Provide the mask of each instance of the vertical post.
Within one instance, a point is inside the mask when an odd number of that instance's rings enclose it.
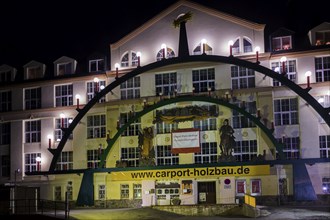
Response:
[[[76,94],[75,98],[76,96],[76,99],[77,107],[75,108],[79,109],[80,105],[79,101],[80,99],[80,95],[78,94]]]
[[[69,215],[68,217],[69,210],[69,206],[68,195],[68,191],[66,191],[65,194],[65,219],[68,219]]]
[[[287,59],[284,55],[283,57],[281,57],[280,61],[282,64],[282,74],[285,75],[286,73],[286,67],[285,62],[286,64]]]
[[[140,67],[140,62],[141,52],[137,52],[137,55],[138,63],[137,67]]]
[[[48,139],[48,147],[50,150],[51,146],[51,135],[49,135],[51,134],[47,135]]]
[[[96,76],[94,79],[94,91],[95,93],[99,92],[99,80]]]
[[[119,75],[118,68],[119,70],[119,64],[117,63],[115,63],[116,74],[115,79],[118,79]]]
[[[230,56],[232,56],[232,52],[233,42],[231,39],[228,43],[230,51]]]
[[[310,81],[311,71],[307,71],[305,74],[305,75],[307,79],[307,87],[308,89],[311,88],[310,85]]]
[[[60,114],[61,122],[61,128],[64,128],[64,122],[65,114],[63,113]]]
[[[166,55],[165,51],[166,47],[166,44],[162,44],[161,46],[162,52],[162,59],[165,59],[166,58],[165,54]]]

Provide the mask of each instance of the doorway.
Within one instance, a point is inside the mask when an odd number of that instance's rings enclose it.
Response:
[[[210,182],[198,182],[198,204],[216,204],[216,182],[214,181]]]

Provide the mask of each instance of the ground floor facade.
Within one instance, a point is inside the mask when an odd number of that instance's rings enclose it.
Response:
[[[19,182],[18,185],[36,187],[40,193],[39,198],[48,200],[63,201],[68,200],[73,206],[85,204],[100,207],[116,208],[121,207],[144,207],[168,205],[226,204],[239,204],[243,202],[244,195],[249,195],[256,198],[257,203],[261,205],[267,203],[275,204],[296,201],[306,201],[313,200],[322,203],[330,200],[325,190],[328,185],[324,178],[330,169],[330,163],[303,163],[308,176],[300,176],[304,171],[297,168],[297,164],[242,164],[218,163],[205,165],[201,164],[195,165],[188,165],[144,168],[140,167],[130,168],[94,169],[88,169],[88,172],[78,173],[26,176],[23,182]]]

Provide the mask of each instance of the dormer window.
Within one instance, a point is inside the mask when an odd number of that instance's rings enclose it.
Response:
[[[324,45],[329,45],[330,43],[330,31],[318,31],[320,32],[315,32],[315,37],[316,41],[315,45],[317,46]]]
[[[244,53],[246,53],[253,52],[252,45],[252,44],[247,38],[243,38],[243,43]]]
[[[239,39],[237,39],[232,46],[232,53],[235,54],[239,54],[240,52],[240,50]]]
[[[126,53],[125,53],[121,60],[121,67],[128,67],[129,65],[129,56],[128,52]]]
[[[164,47],[165,51],[165,55],[166,53],[165,58],[168,58],[166,59],[171,58],[175,57],[175,53],[174,52],[171,48],[167,47],[165,49]],[[156,56],[157,61],[161,61],[159,60],[163,59],[163,50],[164,49],[160,49],[157,54],[157,58]]]
[[[27,79],[34,79],[41,78],[42,76],[42,70],[41,66],[34,66],[32,67],[28,67],[27,70]]]
[[[0,71],[0,82],[9,82],[11,81],[11,77],[12,71],[8,70],[3,70],[5,71]]]
[[[73,73],[73,69],[72,62],[68,62],[70,63],[61,63],[57,65],[57,70],[58,76],[66,75],[71,74]]]
[[[105,64],[104,59],[98,59],[94,60],[90,60],[89,63],[89,72],[93,72],[104,71]]]
[[[276,37],[272,38],[272,45],[273,51],[285,50],[292,49],[292,40],[291,36],[283,36],[281,37]]]

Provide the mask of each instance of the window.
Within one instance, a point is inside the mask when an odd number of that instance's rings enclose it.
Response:
[[[274,100],[274,113],[275,125],[277,126],[298,124],[298,99],[296,98],[292,98],[290,99],[280,99]]]
[[[72,62],[68,62],[70,63],[65,63],[57,64],[57,70],[58,76],[68,75],[73,73],[73,67]]]
[[[41,138],[41,121],[39,120],[34,120],[32,121],[26,121],[25,124],[25,143],[31,143],[40,142]]]
[[[249,39],[245,38],[243,38],[243,43],[244,53],[253,52],[252,45]]]
[[[132,61],[131,65],[134,66],[138,66],[138,57],[136,52],[132,52]]]
[[[256,157],[258,153],[257,148],[258,150],[257,141],[258,140],[244,140],[242,141],[235,141],[234,151],[233,152],[233,156],[235,156],[237,162],[238,161],[249,161]]]
[[[255,75],[254,70],[248,69],[244,67],[236,66],[231,66],[231,75],[232,85],[232,89],[253,88],[255,87]]]
[[[129,197],[129,185],[127,184],[121,184],[120,187],[120,193],[121,199],[128,199]]]
[[[128,52],[124,54],[121,60],[121,67],[128,67],[129,65],[129,56]]]
[[[68,181],[66,188],[67,195],[68,201],[72,201],[73,199],[73,186],[72,181]]]
[[[294,82],[296,82],[296,78],[297,74],[296,69],[296,60],[289,60],[284,63],[286,74],[285,76],[290,80]],[[282,62],[272,62],[271,65],[272,70],[280,74],[283,74]],[[275,79],[273,79],[273,86],[281,86],[281,83]]]
[[[140,78],[139,76],[137,77],[131,78],[124,82],[120,85],[121,93],[121,100],[128,99],[140,98]]]
[[[35,66],[33,67],[28,67],[27,70],[27,79],[34,79],[41,78],[42,76],[42,67],[40,66]]]
[[[272,38],[272,45],[273,51],[286,50],[291,49],[292,47],[292,45],[291,36],[283,36],[279,37],[276,37]]]
[[[70,121],[74,118],[56,118],[55,121],[55,141],[59,142],[59,140],[60,142],[62,138],[64,134],[64,133],[62,129],[62,127],[64,128],[68,128],[70,124]],[[73,139],[73,134],[71,133],[69,137],[69,139]]]
[[[97,92],[101,92],[99,91],[106,86],[106,82],[103,80],[98,81],[100,82],[87,82],[87,100],[88,102],[94,97]],[[99,103],[103,103],[107,100],[104,98],[107,96],[104,96],[100,98]]]
[[[165,54],[166,58],[171,58],[175,57],[175,55],[174,51],[170,48],[166,47],[168,48],[165,48]],[[159,61],[163,59],[163,49],[160,49],[157,54],[156,60]]]
[[[237,39],[232,46],[232,54],[239,54],[240,52],[240,43],[239,39]]]
[[[73,105],[73,85],[71,84],[67,84],[69,85],[63,85],[55,86],[55,99],[56,105],[54,106],[58,107],[65,106],[69,106]]]
[[[330,135],[321,135],[323,136],[319,136],[319,141],[320,153],[320,157],[323,158],[330,158]]]
[[[105,200],[106,198],[106,185],[98,185],[98,196],[99,200]]]
[[[323,177],[322,180],[322,187],[323,193],[328,194],[330,194],[330,177]]]
[[[10,124],[9,122],[7,123],[0,123],[0,145],[9,145],[10,143]]]
[[[195,164],[215,163],[217,162],[217,143],[215,142],[209,142],[207,143],[201,143],[201,151],[200,153],[196,153],[194,154]]]
[[[122,136],[138,136],[141,128],[141,117],[134,122],[127,128],[126,129],[122,134]],[[134,113],[130,112],[131,113],[121,113],[120,116],[120,127],[124,126],[130,119],[130,118],[134,117]]]
[[[37,109],[41,108],[41,88],[28,88],[30,89],[25,89],[24,93],[25,97],[24,96],[25,104],[25,108],[26,110],[33,109]]]
[[[104,59],[97,59],[95,60],[90,60],[89,63],[89,72],[93,72],[104,71],[105,69],[105,64]]]
[[[300,142],[299,137],[287,137],[283,136],[282,138],[278,138],[277,141],[282,144],[283,144],[283,152],[286,160],[287,159],[299,159],[300,155]],[[277,157],[278,159],[278,154]]]
[[[103,154],[104,150],[100,148],[99,149],[87,150],[87,168],[99,168],[100,158],[101,155]]]
[[[136,199],[142,199],[142,185],[140,184],[133,184],[133,198]]]
[[[207,69],[193,70],[192,73],[192,77],[194,92],[197,93],[204,92],[208,92],[208,89],[212,89],[210,90],[213,91],[215,90],[215,69],[213,68],[209,68]]]
[[[61,195],[61,186],[55,186],[54,189],[54,200],[57,201],[61,201],[62,200]]]
[[[134,147],[125,147],[121,148],[121,160],[127,162],[127,166],[130,167],[137,167],[139,166],[140,148]]]
[[[244,180],[238,179],[240,180],[236,180],[236,196],[244,196],[246,192],[246,180]]]
[[[171,146],[169,145],[157,145],[156,148],[156,161],[158,166],[167,165],[175,165],[179,164],[179,155],[177,154],[172,154],[171,151]]]
[[[177,130],[178,128],[178,123],[173,123],[171,124],[163,122],[159,122],[161,123],[156,123],[156,128],[157,134],[163,134],[170,133],[174,130]]]
[[[10,175],[10,156],[8,155],[2,155],[1,158],[1,177],[9,177]]]
[[[205,45],[202,44],[204,43],[200,43],[193,51],[194,56],[195,55],[198,55],[203,54],[203,49],[205,53],[205,54],[210,55],[212,55],[212,47],[210,47],[206,42]],[[203,45],[204,46],[204,50],[203,47]]]
[[[73,151],[63,151],[65,152],[61,152],[60,156],[57,162],[56,169],[57,170],[72,170],[73,168]]]
[[[214,130],[218,129],[215,127],[217,126],[216,123],[216,118],[208,118],[208,119],[196,121],[192,122],[194,123],[194,128],[196,128],[200,130],[201,131],[205,131]]]
[[[315,99],[323,106],[321,107],[328,108],[330,107],[330,95],[322,95],[320,96],[316,96]],[[324,119],[319,115],[319,119],[320,123],[325,123]]]
[[[176,72],[171,72],[173,73],[156,74],[155,76],[156,94],[157,96],[161,95],[161,94],[165,96],[173,94],[175,94],[175,92],[177,88],[177,76]]]
[[[25,154],[25,172],[29,172],[38,171],[41,169],[40,162],[37,162],[36,158],[39,157],[41,157],[41,153],[29,153]]]
[[[256,196],[261,195],[261,180],[259,179],[251,179],[250,182],[250,188],[251,196]]]
[[[315,32],[316,46],[325,45],[329,45],[330,43],[330,31],[318,31],[320,32]]]
[[[315,66],[316,82],[321,82],[330,81],[330,56],[326,56],[328,57],[319,57],[315,58]]]
[[[12,100],[11,102],[12,96],[12,92],[10,91],[1,91],[0,94],[0,112],[7,112],[12,110]]]
[[[106,134],[106,118],[105,114],[101,114],[103,115],[99,115],[87,116],[87,138],[91,139],[92,138],[105,138]]]
[[[6,71],[0,71],[0,82],[10,82],[12,78],[11,73],[13,72],[9,70]]]
[[[232,114],[233,128],[236,129],[243,128],[256,127],[256,126],[253,121],[248,118],[239,112],[235,110],[232,110]],[[256,101],[248,102],[242,101],[244,102],[239,102],[233,103],[239,107],[244,109],[251,114],[256,117],[256,111],[257,113],[256,105]]]

